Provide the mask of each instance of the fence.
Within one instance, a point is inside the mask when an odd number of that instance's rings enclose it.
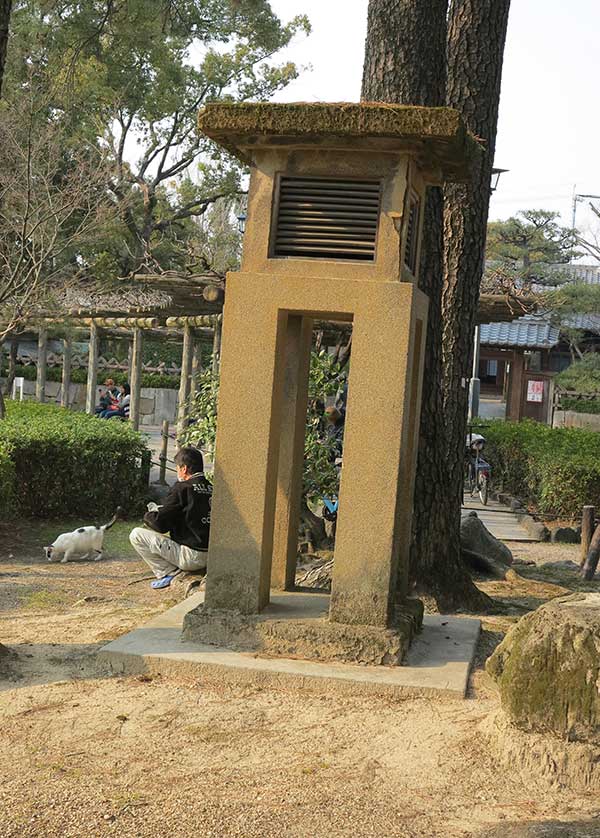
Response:
[[[157,364],[142,363],[142,373],[155,373],[175,376],[179,376],[181,372],[181,366],[161,362]],[[108,359],[102,356],[98,356],[98,368],[109,371],[128,371],[129,365],[127,360],[121,361],[115,358]],[[24,351],[20,351],[17,358],[17,363],[24,366],[37,366],[37,356]],[[77,355],[73,354],[71,360],[71,367],[88,369],[88,355]],[[62,367],[63,361],[63,355],[47,352],[47,367]]]

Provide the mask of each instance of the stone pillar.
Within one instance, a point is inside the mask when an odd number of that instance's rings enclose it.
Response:
[[[222,332],[222,315],[214,317],[213,349],[212,358],[212,375],[214,381],[219,373],[220,367]]]
[[[86,394],[86,412],[91,415],[95,414],[97,386],[98,361],[99,341],[99,331],[95,321],[92,321],[90,328],[87,381]]]
[[[63,354],[62,377],[61,406],[67,408],[69,407],[69,397],[70,389],[71,369],[72,347],[72,340],[70,335],[63,340]]]
[[[192,366],[193,342],[192,328],[187,324],[184,327],[181,368],[180,385],[178,399],[177,436],[185,430],[187,424],[188,408],[189,410],[188,402],[190,391],[190,378]]]
[[[394,613],[396,583],[400,600],[406,595],[415,465],[418,441],[422,369],[427,308],[415,289],[403,307],[378,308],[372,315],[367,308],[354,318],[352,359],[349,378],[349,392],[344,442],[344,458],[341,482],[330,610],[330,620],[342,623],[389,627]]]
[[[311,319],[297,315],[289,315],[286,334],[284,380],[281,407],[281,429],[274,532],[271,584],[274,589],[290,590],[294,587],[297,555],[301,497],[310,356],[313,324]]]
[[[257,613],[269,603],[269,595],[279,446],[280,412],[284,368],[283,355],[286,334],[287,314],[270,305],[259,306],[250,318],[241,295],[228,300],[228,315],[224,325],[221,364],[222,375],[219,396],[219,415],[211,522],[211,534],[206,594],[206,608],[236,609],[247,614]]]
[[[47,369],[47,327],[41,326],[38,334],[37,353],[37,366],[36,389],[36,401],[43,403],[45,400],[46,377]]]
[[[143,333],[142,328],[136,327],[133,332],[130,377],[131,398],[130,403],[130,420],[132,425],[135,430],[139,430],[140,418],[141,383],[143,367],[143,356],[142,352],[143,344]]]

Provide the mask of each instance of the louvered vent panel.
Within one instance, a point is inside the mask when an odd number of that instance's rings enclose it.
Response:
[[[374,261],[380,201],[381,186],[379,181],[284,177],[280,181],[279,201],[272,255],[276,257],[290,257],[369,261]]]

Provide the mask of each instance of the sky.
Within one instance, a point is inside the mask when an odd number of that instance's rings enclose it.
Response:
[[[506,219],[524,209],[547,209],[560,213],[564,225],[570,227],[574,192],[600,194],[600,13],[600,0],[512,0],[505,56],[495,165],[510,171],[503,175],[491,202],[490,219]],[[297,14],[308,14],[313,30],[309,37],[298,37],[281,57],[311,67],[276,97],[279,101],[354,101],[359,100],[366,31],[368,0],[271,0],[272,9],[286,20]],[[595,227],[585,201],[577,204],[577,225],[582,228]]]

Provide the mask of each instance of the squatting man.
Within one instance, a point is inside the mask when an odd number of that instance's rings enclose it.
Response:
[[[175,576],[181,572],[191,572],[206,571],[210,524],[212,487],[204,475],[203,457],[200,451],[191,447],[184,447],[179,450],[174,459],[177,470],[177,481],[172,487],[162,505],[149,504],[144,520],[146,526],[133,529],[130,535],[130,542],[138,554],[148,565],[157,578],[150,584],[154,588],[167,588]]]

